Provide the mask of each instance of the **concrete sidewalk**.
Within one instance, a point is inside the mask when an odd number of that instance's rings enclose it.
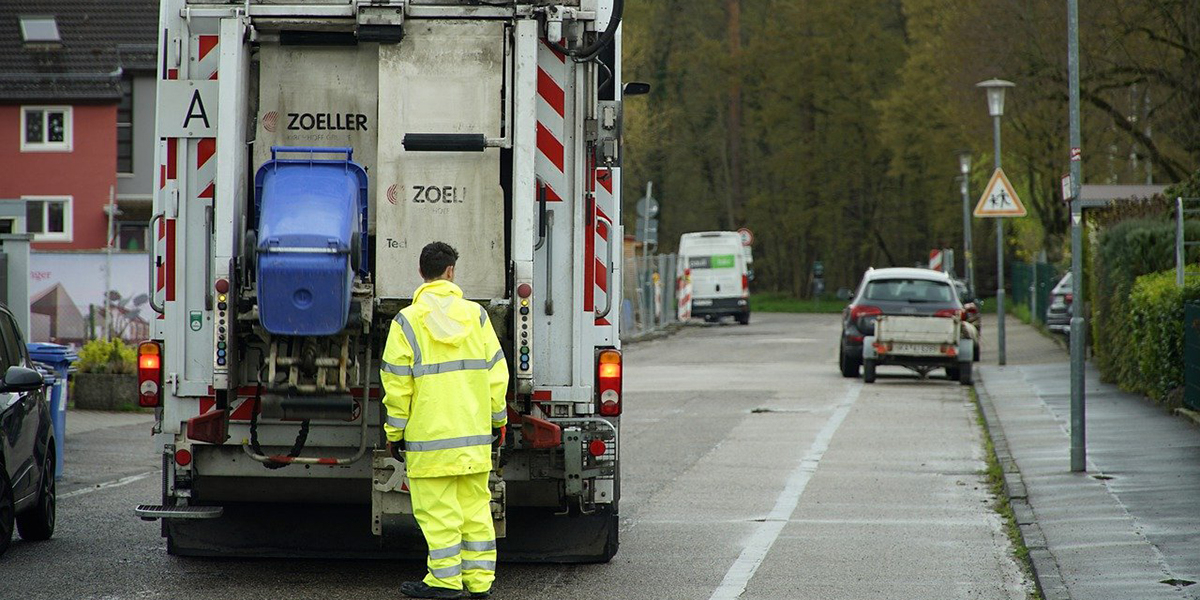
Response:
[[[977,386],[1003,464],[1008,453],[1010,496],[1046,599],[1200,599],[1200,575],[1200,429],[1190,421],[1172,415],[1151,402],[1100,382],[1097,373],[1089,367],[1086,386],[1089,461],[1087,474],[1074,474],[1069,471],[1070,392],[1068,356],[1063,346],[1014,319],[1008,319],[1008,367],[996,367],[995,318],[984,323],[985,339]]]

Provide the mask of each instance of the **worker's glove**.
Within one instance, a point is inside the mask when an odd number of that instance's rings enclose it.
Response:
[[[492,446],[495,450],[499,448],[504,444],[506,437],[506,426],[500,426],[502,427],[492,429]]]
[[[393,458],[399,462],[404,462],[403,454],[402,453],[405,449],[405,445],[403,440],[393,442],[389,440],[388,444],[388,448]]]

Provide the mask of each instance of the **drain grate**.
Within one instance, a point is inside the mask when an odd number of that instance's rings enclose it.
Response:
[[[1197,582],[1189,580],[1175,578],[1171,578],[1160,581],[1160,583],[1176,587],[1187,587],[1195,584]]]

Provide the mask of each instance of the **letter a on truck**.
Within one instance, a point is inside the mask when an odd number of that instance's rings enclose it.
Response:
[[[163,471],[161,496],[135,509],[144,520],[160,519],[170,554],[224,556],[424,556],[426,551],[413,517],[404,465],[386,452],[379,363],[389,325],[421,283],[416,255],[430,241],[445,241],[460,251],[456,280],[467,298],[484,306],[511,372],[507,407],[509,434],[493,453],[492,512],[504,559],[567,562],[607,562],[618,550],[620,423],[623,409],[622,358],[615,311],[621,303],[621,43],[622,0],[521,1],[409,0],[390,3],[162,0],[158,55],[157,162],[151,270],[153,336],[140,346],[139,402],[154,409]]]

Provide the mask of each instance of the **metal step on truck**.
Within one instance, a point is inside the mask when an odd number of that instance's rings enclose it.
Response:
[[[493,509],[504,559],[561,562],[607,562],[618,550],[622,368],[616,309],[621,305],[621,131],[623,95],[646,91],[644,84],[623,85],[620,59],[623,0],[506,1],[502,0],[322,0],[213,2],[162,0],[157,91],[157,169],[152,260],[153,336],[139,347],[139,403],[155,409],[154,432],[162,447],[162,496],[135,510],[142,519],[160,519],[170,554],[218,556],[424,556],[424,543],[412,517],[402,469],[385,451],[378,362],[390,321],[418,288],[417,254],[430,241],[445,241],[460,251],[456,282],[490,313],[512,374],[508,407],[511,434],[494,458]]]

